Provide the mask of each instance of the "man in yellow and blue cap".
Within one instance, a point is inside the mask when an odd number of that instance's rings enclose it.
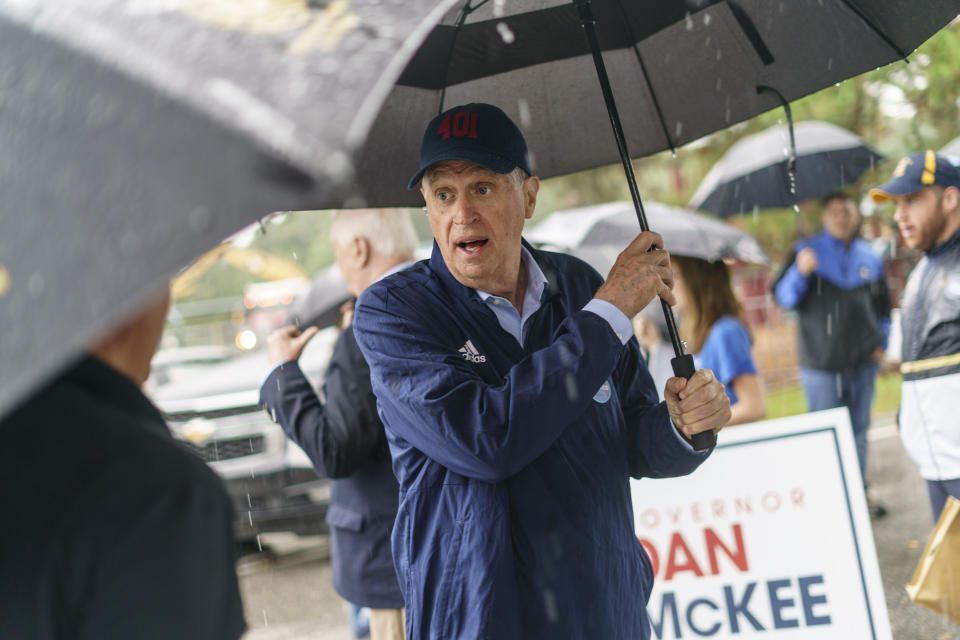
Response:
[[[924,251],[924,257],[909,276],[902,306],[902,404],[900,414],[900,432],[906,449],[927,482],[935,522],[949,495],[960,498],[960,426],[956,419],[960,406],[960,169],[932,151],[910,154],[899,162],[890,181],[869,191],[874,202],[895,201],[895,218],[906,246]]]

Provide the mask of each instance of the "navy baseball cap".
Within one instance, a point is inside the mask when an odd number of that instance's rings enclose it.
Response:
[[[473,103],[451,108],[434,118],[428,125],[424,133],[420,150],[420,167],[409,181],[408,189],[415,188],[428,168],[436,163],[453,160],[466,161],[500,174],[510,173],[518,166],[531,176],[527,146],[520,130],[502,110],[492,105],[481,103]]]
[[[893,177],[885,184],[870,190],[869,194],[875,203],[882,203],[894,196],[901,196],[911,194],[923,188],[934,184],[945,187],[954,186],[960,187],[960,170],[944,157],[929,150],[924,152],[918,152],[907,156],[900,160],[893,173]]]

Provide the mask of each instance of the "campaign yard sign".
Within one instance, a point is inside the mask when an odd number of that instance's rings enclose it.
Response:
[[[636,534],[650,555],[656,582],[647,606],[655,638],[662,640],[712,638],[834,640],[838,638],[892,640],[872,533],[847,410],[835,409],[723,429],[712,457],[690,476],[675,479],[631,481]]]

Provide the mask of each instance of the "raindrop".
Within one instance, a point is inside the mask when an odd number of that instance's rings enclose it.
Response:
[[[833,57],[830,57],[828,60],[827,68],[828,70],[832,70],[833,62]]]
[[[719,61],[721,60],[722,56],[722,52],[719,48],[716,52],[716,60]]]
[[[722,78],[718,77],[715,84],[715,91],[719,92],[721,91],[722,83]]]
[[[367,203],[365,199],[362,195],[358,194],[353,194],[345,200],[344,207],[346,209],[361,209],[367,207]]]
[[[253,527],[252,513],[249,509],[248,511],[248,520],[251,527]]]
[[[793,211],[794,209],[795,213],[799,213],[800,212],[798,204],[795,203],[793,206]],[[795,189],[794,187],[793,192],[795,195]]]
[[[248,508],[252,509],[252,502],[251,497],[249,492],[247,492],[247,496]],[[251,445],[252,443],[252,438],[251,440]]]
[[[681,136],[683,128],[683,123],[679,121],[676,123],[675,130],[675,136],[679,138]]]
[[[558,609],[555,594],[549,589],[544,589],[544,603],[548,620],[551,622],[555,622],[559,620]]]
[[[677,157],[677,152],[675,148],[673,149],[671,149],[673,159],[676,159]]]
[[[838,87],[840,86],[840,82],[838,82],[833,86]]]
[[[503,16],[505,12],[505,8],[506,0],[494,0],[493,13],[493,17],[498,18]]]
[[[501,38],[505,44],[512,44],[515,40],[515,35],[509,27],[505,22],[501,22],[497,24],[497,31]]]
[[[692,17],[690,13],[687,13],[686,16],[685,22],[685,26],[687,31],[692,31],[694,27],[694,23]]]
[[[269,623],[267,617],[267,613],[265,609],[263,609],[262,614],[263,612],[264,626],[269,626]]]
[[[262,552],[263,549],[260,536],[259,533],[256,537],[257,544],[258,546],[258,550]]]
[[[339,151],[331,153],[327,156],[325,164],[328,171],[335,176],[349,178],[352,173],[352,164],[348,156],[344,153]]]
[[[705,39],[704,44],[704,48],[709,47],[711,42],[712,36],[708,35]]]
[[[826,320],[826,332],[828,336],[832,336],[832,314],[828,314]]]
[[[212,220],[212,216],[210,210],[206,207],[200,206],[193,209],[188,216],[188,225],[191,230],[195,232],[202,232],[208,229]]]
[[[138,234],[132,231],[124,234],[121,238],[119,244],[119,248],[121,255],[128,257],[132,257],[139,254],[141,247],[141,242]]]
[[[835,374],[835,379],[836,393],[838,398],[842,396],[842,378],[840,373]]]
[[[525,98],[519,98],[517,104],[520,121],[523,128],[527,128],[531,126],[532,122],[532,118],[529,103]]]
[[[752,216],[754,224],[758,223],[759,213],[759,208],[756,204],[753,208]]]
[[[0,297],[2,297],[8,292],[10,288],[11,280],[9,272],[4,265],[0,265]]]
[[[569,374],[565,377],[566,391],[568,401],[572,403],[577,402],[579,394],[577,389],[575,377],[571,374]]]
[[[28,278],[27,287],[28,292],[31,297],[36,298],[43,294],[45,287],[45,281],[43,277],[39,272],[35,272]]]
[[[292,251],[292,258],[296,260],[297,258],[297,253],[296,251]]]
[[[707,13],[703,16],[703,22],[704,26],[708,26],[711,22],[712,18],[711,14]]]

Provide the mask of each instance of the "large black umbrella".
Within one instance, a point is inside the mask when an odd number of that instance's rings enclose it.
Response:
[[[476,101],[497,104],[520,126],[533,154],[534,170],[542,179],[617,162],[620,158],[579,11],[581,5],[592,8],[597,37],[631,157],[639,157],[684,144],[778,106],[841,81],[904,57],[960,12],[958,0],[794,0],[778,2],[767,0],[642,0],[593,0],[588,3],[554,0],[456,0],[440,18],[405,67],[382,107],[363,114],[372,126],[359,155],[361,191],[368,206],[422,206],[419,194],[405,189],[408,178],[417,170],[417,152],[425,125],[444,108]]]
[[[614,202],[555,212],[523,234],[531,242],[570,252],[585,259],[604,273],[612,266],[615,259],[636,233],[637,220],[632,202]],[[663,236],[664,242],[672,254],[714,261],[721,259],[731,259],[760,264],[770,263],[768,257],[755,239],[745,232],[731,225],[683,208],[647,201],[643,206],[650,226]]]
[[[867,170],[883,157],[857,135],[834,124],[818,121],[805,121],[796,124],[793,134],[786,125],[778,125],[744,138],[735,143],[709,171],[692,197],[689,206],[713,212],[723,217],[757,209],[789,207],[804,199],[821,197],[855,182]],[[795,158],[790,137],[795,135]]]
[[[0,0],[0,268],[0,415],[185,264],[242,227],[273,211],[338,206],[348,200],[352,171],[348,132],[364,108],[377,108],[397,76],[407,42],[419,43],[439,6],[432,0],[335,0],[310,6],[307,2],[203,0]]]

